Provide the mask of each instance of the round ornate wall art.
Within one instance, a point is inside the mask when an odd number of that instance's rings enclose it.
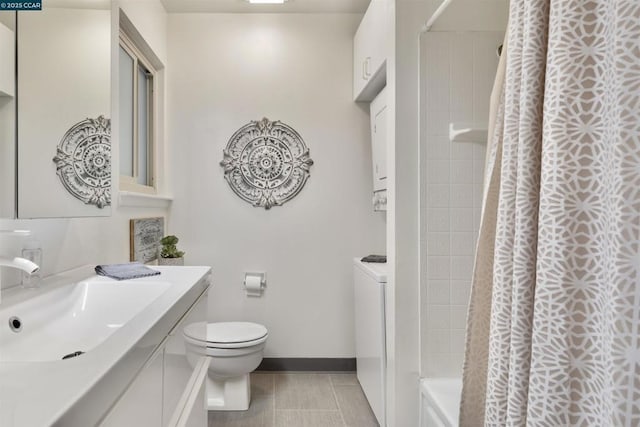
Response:
[[[65,134],[58,145],[56,155],[53,159],[56,165],[57,174],[61,182],[68,192],[86,204],[91,204],[103,209],[111,204],[111,161],[110,120],[102,116],[95,119],[88,118],[72,126]]]
[[[223,160],[219,163],[224,169],[225,177],[231,188],[239,197],[255,206],[269,209],[273,206],[279,206],[296,196],[304,186],[309,176],[309,169],[314,162],[310,157],[308,148],[298,133],[291,127],[279,121],[272,121],[264,118],[259,121],[252,121],[234,133],[223,152]]]

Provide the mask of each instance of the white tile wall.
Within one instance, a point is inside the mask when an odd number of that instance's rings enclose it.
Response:
[[[482,190],[486,144],[472,143],[450,143],[448,136],[449,122],[479,123],[488,122],[489,100],[497,64],[496,48],[502,42],[503,34],[496,32],[431,32],[423,35],[421,41],[421,231],[421,286],[422,376],[437,377],[460,376],[463,358],[467,308],[482,201]]]

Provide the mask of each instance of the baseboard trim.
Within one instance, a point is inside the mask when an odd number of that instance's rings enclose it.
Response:
[[[257,369],[259,371],[344,371],[356,371],[356,358],[264,358],[262,362]]]

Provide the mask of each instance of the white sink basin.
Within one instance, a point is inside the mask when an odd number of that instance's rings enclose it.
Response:
[[[119,282],[109,281],[89,280],[61,287],[15,304],[0,307],[0,362],[32,362],[61,360],[63,356],[76,352],[89,352],[105,340],[159,297],[171,286],[169,282],[132,280]],[[12,322],[14,327],[20,324],[19,332],[12,330]],[[10,321],[15,318],[19,319],[18,323]]]

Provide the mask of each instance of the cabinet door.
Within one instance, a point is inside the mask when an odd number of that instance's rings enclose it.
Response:
[[[153,354],[127,390],[116,403],[107,416],[99,426],[104,427],[119,427],[135,425],[137,427],[157,427],[161,425],[163,408],[162,383],[164,347],[161,345]]]
[[[368,61],[365,65],[365,70],[368,76],[368,79],[372,79],[374,75],[380,72],[386,59],[387,42],[387,28],[386,21],[387,17],[386,10],[386,0],[372,0],[368,11],[368,21],[367,28],[368,34],[367,53]]]
[[[386,22],[387,16],[386,0],[372,0],[359,26],[354,38],[353,90],[354,101],[371,101],[386,83],[387,28]]]
[[[183,330],[187,325],[197,322],[201,323],[203,330],[201,335],[205,336],[207,305],[207,291],[197,301],[178,324],[171,331],[167,339],[164,361],[164,414],[162,426],[169,427],[173,414],[184,412],[184,403],[183,396],[193,388],[190,382],[198,368],[197,363],[198,357],[192,357],[190,362],[187,358]],[[198,404],[193,406],[193,410],[206,414],[205,401],[204,397]]]
[[[364,45],[366,36],[364,26],[364,18],[354,36],[353,55],[353,95],[354,99],[357,99],[367,82],[367,78],[365,76],[365,47]]]
[[[196,365],[187,387],[184,391],[176,410],[169,420],[168,427],[205,427],[208,423],[208,413],[204,406],[206,399],[206,381],[210,359],[207,357],[203,356],[198,358]]]
[[[387,138],[387,107],[386,90],[383,89],[370,106],[372,145],[373,175],[373,191],[383,190],[387,188],[387,167],[386,154],[387,146],[386,142]]]

